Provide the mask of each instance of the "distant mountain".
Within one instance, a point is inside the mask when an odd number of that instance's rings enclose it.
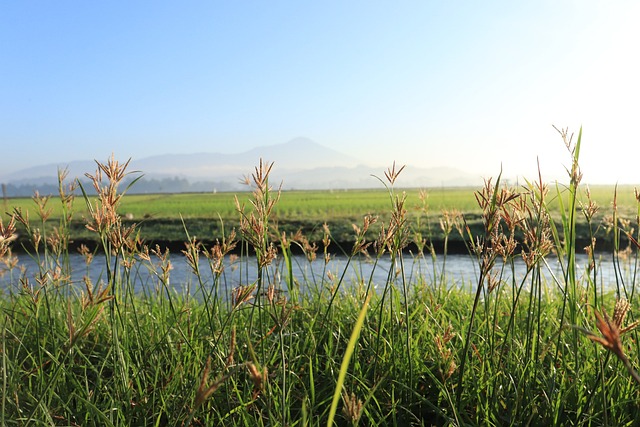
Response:
[[[140,182],[141,192],[207,191],[207,189],[231,190],[244,189],[239,183],[241,178],[252,173],[261,158],[268,162],[273,162],[272,183],[283,183],[283,189],[375,188],[381,185],[372,175],[384,178],[384,169],[362,165],[354,158],[323,146],[307,138],[297,138],[285,143],[259,147],[237,154],[207,153],[158,155],[131,161],[129,171],[141,171],[145,176]],[[69,167],[69,179],[77,178],[84,179],[87,172],[94,174],[97,163],[88,161],[71,161],[67,164],[49,164],[20,170],[0,179],[14,192],[18,191],[32,193],[33,189],[46,185],[50,186],[56,182],[58,168]],[[409,166],[402,173],[398,182],[399,186],[416,187],[478,185],[481,181],[479,177],[470,175],[457,169],[445,168],[420,169]],[[142,181],[147,181],[146,185],[142,186]]]
[[[283,188],[292,189],[335,189],[358,188],[381,188],[382,184],[379,179],[385,180],[384,168],[360,165],[353,167],[326,167],[285,174],[274,169],[273,178],[278,182],[283,181]],[[401,173],[396,183],[400,187],[421,187],[478,186],[482,181],[480,177],[452,168],[420,168],[407,166]]]
[[[239,154],[207,153],[183,154],[168,154],[152,156],[140,159],[132,159],[129,170],[142,171],[146,176],[155,177],[181,176],[195,179],[226,177],[232,175],[237,178],[252,171],[261,158],[269,162],[274,162],[279,170],[298,171],[321,167],[347,167],[356,165],[355,159],[337,151],[325,147],[307,138],[300,137],[282,144],[258,147]],[[70,177],[84,177],[85,172],[93,173],[97,167],[95,161],[73,161],[63,164],[49,164],[27,168],[0,178],[5,182],[38,183],[56,179],[58,167],[68,167]]]
[[[322,167],[341,166],[348,167],[356,164],[355,159],[321,145],[307,138],[297,138],[285,143],[274,145],[258,147],[242,153],[236,154],[205,153],[160,155],[132,161],[131,167],[143,171],[146,175],[165,176],[186,176],[190,178],[205,179],[203,178],[215,179],[232,176],[236,179],[253,171],[260,158],[267,162],[274,162],[277,169],[284,171],[299,171]]]
[[[54,163],[30,167],[0,177],[2,182],[18,184],[35,184],[56,182],[57,178],[57,173],[58,169],[67,167],[69,171],[69,179],[74,178],[79,178],[84,177],[85,172],[94,173],[97,167],[95,161],[85,160],[80,161],[71,161],[67,163],[62,163],[58,164]]]

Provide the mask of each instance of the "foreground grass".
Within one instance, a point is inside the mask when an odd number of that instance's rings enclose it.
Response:
[[[407,196],[393,187],[402,169],[386,171],[387,210],[383,216],[365,215],[352,230],[353,240],[345,268],[366,261],[375,269],[383,258],[394,266],[383,283],[373,282],[374,272],[351,283],[331,273],[333,232],[323,226],[318,244],[302,234],[281,232],[275,213],[282,194],[269,187],[270,165],[260,164],[253,176],[254,189],[249,201],[233,200],[238,218],[237,230],[228,230],[220,241],[206,244],[193,236],[187,226],[183,256],[194,272],[189,294],[171,282],[171,259],[168,252],[143,244],[137,225],[123,222],[121,184],[127,167],[112,160],[99,166],[107,182],[97,173],[92,181],[99,198],[86,197],[86,228],[96,235],[101,251],[82,250],[88,266],[99,262],[105,274],[99,282],[71,283],[69,261],[70,222],[74,208],[72,192],[60,182],[61,217],[52,228],[46,199],[36,197],[38,227],[18,208],[9,222],[0,223],[0,260],[14,279],[0,300],[2,387],[1,425],[280,425],[301,426],[340,425],[634,425],[640,413],[640,378],[636,372],[640,346],[633,316],[637,313],[638,225],[620,217],[616,203],[604,225],[596,222],[597,205],[589,192],[581,204],[578,160],[580,136],[575,144],[561,131],[572,160],[568,185],[550,189],[539,181],[519,190],[503,185],[499,177],[476,192],[478,228],[457,212],[444,211],[438,222],[444,238],[444,260],[449,234],[459,232],[477,266],[478,281],[458,287],[444,274],[415,274],[405,249],[411,242],[420,250],[413,256],[438,261],[429,237],[416,232],[407,207]],[[21,223],[41,271],[27,278],[10,251],[17,223]],[[602,227],[614,237],[610,259],[617,272],[614,283],[602,283],[595,230]],[[225,286],[225,261],[240,254],[240,266],[255,263],[255,276],[245,275],[246,282],[228,292]],[[578,217],[583,217],[589,263],[584,274],[577,269]],[[293,275],[293,262],[324,263],[325,275]],[[547,280],[548,263],[559,263],[561,273]],[[515,274],[516,259],[526,264],[526,272]],[[291,256],[295,247],[305,255],[303,262]],[[153,279],[142,281],[141,269],[150,270]]]
[[[3,425],[53,425],[180,425],[190,421],[195,425],[325,425],[345,347],[366,291],[362,288],[341,295],[327,311],[331,295],[328,291],[301,295],[295,300],[281,296],[265,302],[261,319],[250,302],[226,302],[214,307],[204,299],[187,299],[176,294],[150,290],[146,296],[125,296],[120,302],[69,296],[69,288],[42,289],[38,295],[25,291],[2,303]],[[473,295],[461,289],[434,288],[424,283],[414,285],[407,314],[395,312],[401,304],[399,292],[393,292],[390,303],[374,294],[345,382],[343,410],[351,399],[362,404],[362,413],[339,412],[339,422],[348,425],[358,417],[361,423],[372,425],[460,425],[464,423],[498,425],[542,425],[565,424],[621,425],[634,423],[640,414],[638,388],[621,364],[585,337],[561,323],[562,300],[553,297],[555,290],[543,289],[541,297],[534,305],[535,318],[530,315],[530,304],[513,305],[512,289],[504,288],[491,294],[479,307],[471,357],[466,368],[461,403],[455,404],[456,377]],[[584,306],[579,316],[585,325],[594,324],[591,310]],[[637,344],[628,349],[631,360],[638,360]],[[202,401],[203,390],[215,387],[208,399]],[[602,305],[612,307],[613,295],[607,295]],[[209,357],[211,369],[206,379],[205,366]],[[522,301],[538,297],[522,293]],[[254,325],[262,320],[262,329]]]

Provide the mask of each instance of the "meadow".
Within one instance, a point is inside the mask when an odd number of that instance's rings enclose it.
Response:
[[[240,221],[235,200],[246,205],[251,204],[251,190],[235,193],[188,193],[143,195],[131,193],[122,199],[118,211],[124,224],[134,224],[149,245],[157,243],[179,250],[183,248],[186,228],[192,236],[209,243],[222,238],[225,230],[238,229]],[[322,238],[322,225],[327,224],[332,231],[333,241],[348,249],[354,243],[353,224],[359,222],[364,215],[375,215],[387,221],[389,196],[385,188],[367,190],[313,191],[284,191],[272,213],[272,223],[280,232],[293,233],[300,231],[311,240],[319,242]],[[427,237],[441,253],[444,236],[440,223],[442,212],[452,215],[463,214],[468,226],[476,233],[482,230],[481,210],[475,197],[476,188],[450,187],[421,189],[400,187],[395,190],[404,194],[408,220],[413,231]],[[602,224],[606,217],[611,215],[613,201],[616,197],[618,217],[632,221],[636,214],[636,200],[633,186],[600,185],[587,187],[580,187],[577,197],[580,206],[591,200],[601,207],[592,220],[592,224]],[[93,247],[97,242],[96,234],[87,230],[83,221],[90,213],[82,206],[76,206],[75,219],[68,224],[73,246],[83,243]],[[33,212],[37,211],[33,198],[12,198],[4,200],[2,217],[6,222],[15,209]],[[47,195],[46,203],[47,219],[51,222],[61,221],[63,206],[58,195]],[[609,248],[613,245],[612,236],[601,227],[593,231],[603,247]],[[590,238],[591,231],[585,229],[586,223],[581,215],[577,220],[578,239],[581,243]],[[448,249],[466,252],[463,235],[454,232],[448,236],[449,241],[458,244]],[[19,244],[15,245],[19,251],[22,245],[30,246],[28,235],[19,232]],[[551,215],[558,220],[558,204],[550,203]],[[32,213],[30,221],[33,227],[38,227],[41,219]],[[368,237],[373,239],[379,230],[377,224],[372,227]],[[88,197],[94,204],[97,197]]]
[[[297,426],[370,425],[375,426],[488,425],[635,425],[640,415],[640,378],[637,373],[640,344],[635,321],[639,306],[636,294],[640,200],[634,193],[623,206],[622,197],[582,188],[579,168],[580,134],[575,142],[562,131],[570,162],[566,184],[552,185],[534,181],[518,188],[502,183],[499,175],[477,190],[445,190],[440,201],[435,190],[426,197],[399,188],[403,171],[393,166],[382,175],[381,192],[338,193],[335,200],[349,225],[352,243],[346,252],[348,263],[372,263],[388,258],[395,267],[384,282],[374,283],[370,275],[347,284],[339,274],[292,275],[293,249],[303,252],[305,262],[332,265],[333,226],[322,226],[330,204],[322,193],[280,192],[269,183],[270,164],[259,164],[252,177],[251,191],[234,200],[228,195],[123,196],[126,166],[111,159],[92,180],[98,196],[73,196],[74,183],[65,183],[63,173],[57,199],[35,198],[36,208],[18,207],[0,224],[0,259],[14,283],[1,297],[1,425]],[[135,218],[159,216],[163,213],[199,216],[214,223],[235,216],[236,229],[226,228],[217,241],[202,241],[184,223],[183,255],[192,267],[194,294],[182,294],[171,280],[171,254],[160,247],[146,245]],[[477,264],[477,281],[455,287],[445,275],[406,275],[406,268],[412,257],[446,260],[448,238],[458,234]],[[97,251],[81,248],[87,264],[102,263],[106,274],[97,282],[71,283],[68,260],[72,224],[77,221],[96,237]],[[40,262],[40,271],[30,277],[23,274],[12,252],[17,229],[30,241],[29,253]],[[226,293],[224,261],[234,257],[239,267],[255,262],[257,274]],[[277,225],[288,215],[317,221],[318,240],[296,231],[284,232]],[[421,222],[430,217],[444,244],[442,253],[435,252],[430,235],[421,233]],[[603,283],[597,271],[602,262],[614,263],[617,273],[615,283]],[[596,230],[605,230],[612,243],[612,251],[598,255]],[[586,250],[590,261],[585,272],[577,268],[575,254]],[[545,280],[549,263],[560,263],[562,274]],[[527,267],[524,275],[507,274],[520,259]],[[138,284],[140,268],[153,272],[153,280]],[[578,222],[590,244],[578,246]],[[447,192],[459,192],[459,206]],[[221,199],[230,206],[216,208]],[[469,227],[469,216],[478,226]]]

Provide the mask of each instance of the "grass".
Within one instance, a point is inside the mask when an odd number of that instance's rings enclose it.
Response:
[[[388,210],[388,193],[383,189],[353,190],[331,191],[311,190],[283,191],[284,196],[275,209],[275,216],[280,220],[289,220],[303,217],[318,223],[338,218],[360,217],[365,214],[382,214]],[[178,219],[179,215],[188,219],[203,219],[209,221],[219,216],[224,220],[237,220],[237,213],[234,203],[235,193],[185,193],[145,195],[137,194],[128,195],[122,202],[119,214],[124,215],[131,214],[136,221],[152,219],[161,220]],[[421,192],[426,193],[426,203],[430,211],[455,210],[471,214],[480,214],[474,195],[476,188],[466,187],[448,187],[446,188],[431,188],[422,190],[413,188],[399,189],[406,192],[410,215],[419,211],[422,206]],[[633,186],[623,185],[618,187],[617,202],[622,215],[634,215],[636,203]],[[615,187],[610,185],[589,186],[592,199],[601,207],[610,207],[613,201]],[[8,220],[14,208],[33,210],[33,200],[29,198],[9,198],[3,203],[2,220]],[[62,211],[56,195],[52,195],[50,206],[52,219],[60,218]],[[236,194],[247,203],[250,199],[250,192]],[[586,200],[586,188],[580,188],[580,200]],[[78,209],[79,214],[85,213],[82,209]]]
[[[156,243],[182,249],[185,224],[191,234],[204,241],[211,242],[222,237],[224,228],[230,229],[239,227],[239,219],[235,205],[235,196],[243,203],[250,203],[251,192],[244,193],[127,195],[121,202],[118,213],[126,224],[136,224],[146,242],[152,246]],[[322,223],[328,224],[332,231],[333,241],[348,247],[353,243],[352,224],[358,223],[363,215],[370,214],[386,219],[388,212],[388,193],[383,190],[314,191],[286,191],[272,213],[274,223],[281,232],[294,233],[299,230],[311,240],[320,241],[322,237]],[[427,190],[404,189],[406,196],[407,216],[414,231],[430,238],[442,250],[444,235],[440,226],[441,212],[463,212],[468,225],[477,233],[482,233],[481,211],[475,200],[473,188],[432,188]],[[591,199],[601,208],[593,220],[592,224],[601,224],[610,213],[613,197],[617,193],[618,217],[634,221],[636,201],[633,186],[622,186],[617,189],[613,186],[590,186]],[[87,210],[77,205],[74,218],[68,225],[72,242],[88,244],[97,240],[95,234],[88,231],[80,219],[88,215]],[[577,222],[579,241],[584,242],[593,233],[608,250],[612,247],[611,234],[605,233],[603,227],[589,231],[583,217],[579,215]],[[7,222],[13,210],[34,211],[34,200],[29,198],[13,198],[5,200],[2,218]],[[47,209],[51,210],[48,219],[59,222],[63,214],[59,196],[53,195],[47,202]],[[454,245],[449,250],[465,251],[460,234],[451,232],[449,239]],[[19,240],[15,247],[29,246],[28,234],[19,232]],[[578,199],[582,204],[587,201],[586,187],[578,189]],[[31,227],[41,226],[38,216],[31,213]],[[550,203],[551,214],[558,219],[559,213],[556,203]],[[374,226],[368,238],[373,239],[379,230]],[[89,197],[95,202],[95,197]]]
[[[565,131],[560,132],[572,161],[567,185],[548,186],[538,180],[518,189],[504,185],[498,177],[474,193],[477,227],[468,227],[467,217],[446,209],[436,223],[445,239],[461,234],[480,272],[478,282],[457,287],[446,278],[413,274],[411,257],[435,258],[428,235],[416,234],[421,216],[412,215],[414,200],[395,186],[402,169],[390,168],[383,177],[385,212],[365,209],[352,233],[347,265],[389,259],[394,267],[383,283],[374,283],[370,276],[348,283],[338,275],[294,277],[292,252],[298,247],[308,262],[332,266],[333,229],[319,225],[320,237],[317,243],[298,233],[281,233],[277,226],[278,211],[292,193],[280,193],[269,185],[270,164],[260,164],[253,177],[251,192],[229,201],[235,211],[237,227],[216,243],[202,243],[186,226],[184,257],[193,269],[193,294],[181,293],[182,284],[172,283],[170,254],[159,248],[144,246],[138,226],[122,217],[130,198],[120,186],[126,176],[126,167],[111,159],[91,183],[100,195],[75,201],[62,173],[59,214],[49,213],[49,201],[36,197],[39,208],[28,218],[24,207],[0,224],[0,257],[15,279],[1,297],[1,425],[228,425],[232,426],[277,425],[304,426],[345,425],[634,425],[640,414],[637,368],[640,346],[634,321],[639,307],[636,291],[638,223],[630,223],[612,206],[605,224],[599,220],[593,188],[589,195],[581,188],[578,164],[581,134],[575,143]],[[69,230],[77,212],[84,212],[86,228],[92,232],[102,251],[84,253],[88,263],[101,263],[106,273],[98,283],[69,281]],[[602,258],[587,248],[593,264],[583,276],[575,267],[579,217],[587,234],[604,227],[615,237],[610,259],[619,271],[615,283],[603,283],[597,273]],[[31,241],[30,255],[39,260],[42,269],[31,277],[21,275],[11,251],[18,224]],[[243,263],[256,262],[257,274],[226,294],[224,260],[239,255]],[[563,273],[548,282],[543,274],[550,262],[559,262]],[[528,267],[523,275],[509,274],[520,257]],[[140,269],[151,270],[153,279],[140,283]],[[405,250],[410,243],[424,250],[409,255]]]
[[[388,194],[383,190],[359,190],[325,191],[315,190],[295,191],[291,190],[282,192],[287,195],[278,203],[274,214],[280,219],[288,219],[302,216],[321,223],[332,218],[359,217],[367,213],[380,213],[388,208]],[[185,193],[145,195],[137,194],[128,195],[122,202],[119,213],[123,215],[130,214],[138,220],[145,218],[165,219],[170,218],[174,219],[180,214],[185,218],[203,218],[209,220],[218,216],[226,220],[238,219],[234,201],[236,193]],[[457,209],[461,211],[477,212],[478,208],[473,197],[474,188],[445,188],[428,190],[428,203],[432,209]],[[32,209],[33,203],[32,198],[12,198],[7,200],[4,211],[11,212],[13,208]],[[408,201],[417,206],[420,202],[420,189],[406,189]],[[52,204],[52,218],[60,218],[61,210],[58,204]],[[251,196],[251,191],[237,194],[241,201],[248,202]],[[4,220],[9,217],[5,213]]]

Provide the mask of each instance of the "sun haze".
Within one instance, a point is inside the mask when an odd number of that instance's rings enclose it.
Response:
[[[280,144],[301,135],[372,165],[388,166],[392,161],[422,167],[452,166],[488,177],[503,168],[506,174],[532,177],[539,159],[542,171],[548,178],[561,178],[570,158],[552,125],[577,132],[583,125],[582,166],[587,183],[637,183],[640,146],[635,125],[640,107],[640,62],[637,57],[639,3],[632,1],[545,1],[494,1],[474,2],[409,1],[245,2],[101,2],[37,1],[4,3],[0,17],[0,94],[0,140],[5,156],[0,175],[33,165],[116,156],[121,159],[147,157],[155,154],[212,152],[235,153],[258,146]]]

